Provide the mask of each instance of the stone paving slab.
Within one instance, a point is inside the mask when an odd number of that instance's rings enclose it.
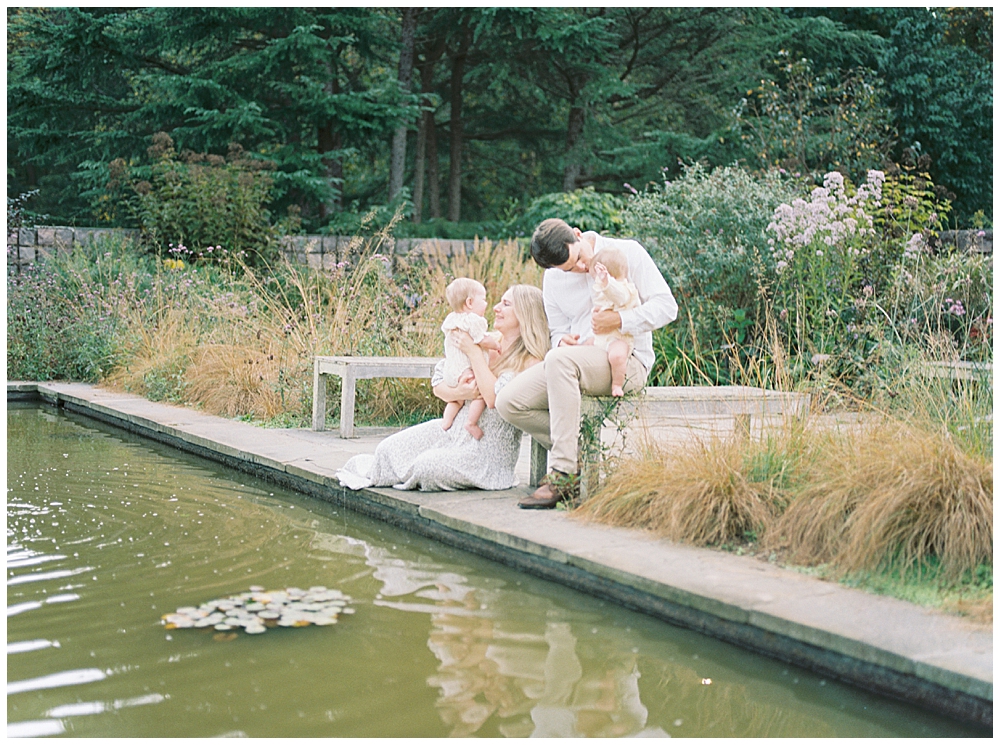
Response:
[[[526,485],[499,492],[408,492],[392,489],[343,490],[335,479],[334,472],[356,453],[371,453],[389,430],[359,430],[360,437],[343,441],[336,432],[267,429],[84,384],[8,382],[8,397],[36,393],[49,401],[178,445],[265,476],[269,474],[304,491],[398,520],[421,532],[668,620],[926,707],[970,721],[992,725],[993,632],[956,616],[824,581],[755,559],[670,543],[644,531],[586,523],[563,511],[526,511],[516,508],[517,499],[531,490]],[[528,482],[528,438],[524,438],[517,470],[522,483]],[[714,424],[693,422],[692,429],[714,429]]]

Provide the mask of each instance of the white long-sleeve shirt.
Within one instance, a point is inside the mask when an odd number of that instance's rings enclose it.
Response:
[[[678,310],[677,304],[669,287],[647,252],[637,241],[606,238],[598,235],[595,240],[594,253],[607,246],[617,247],[625,254],[628,264],[628,276],[637,289],[641,304],[634,309],[620,311],[622,332],[632,335],[635,343],[634,354],[648,371],[655,360],[652,343],[652,331],[666,325],[676,319]],[[548,268],[543,275],[543,300],[548,320],[553,348],[567,334],[579,335],[581,343],[594,336],[590,318],[593,307],[591,288],[594,279],[587,273],[565,272],[557,268]]]

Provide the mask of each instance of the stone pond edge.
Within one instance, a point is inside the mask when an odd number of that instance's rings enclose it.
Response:
[[[623,606],[794,665],[973,724],[992,727],[993,682],[937,666],[820,629],[680,589],[533,541],[447,515],[431,506],[415,504],[395,497],[390,490],[347,491],[333,477],[260,455],[251,454],[212,439],[61,391],[42,383],[8,382],[8,401],[39,400],[266,479],[299,492],[337,504],[510,566],[616,603]]]

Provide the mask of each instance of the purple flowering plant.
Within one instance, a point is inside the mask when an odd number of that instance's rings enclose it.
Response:
[[[822,186],[813,188],[808,198],[799,198],[777,206],[767,227],[768,243],[774,263],[776,278],[773,288],[775,306],[788,310],[784,320],[790,337],[803,353],[809,346],[824,353],[844,341],[846,324],[855,324],[871,304],[871,281],[866,277],[869,260],[881,237],[875,227],[875,213],[880,210],[885,173],[870,169],[864,183],[855,189],[838,171],[826,173]]]

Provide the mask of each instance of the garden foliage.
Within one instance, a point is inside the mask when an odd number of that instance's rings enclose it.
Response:
[[[237,143],[230,144],[227,157],[189,151],[176,152],[172,138],[163,131],[153,136],[151,146],[147,149],[150,165],[130,167],[121,157],[111,162],[107,197],[109,202],[126,211],[161,255],[178,246],[188,248],[190,256],[198,256],[205,260],[221,260],[224,255],[244,254],[252,264],[274,257],[277,235],[267,207],[271,200],[273,162],[249,157]]]
[[[766,229],[777,206],[790,201],[800,192],[794,181],[773,171],[759,177],[737,166],[709,170],[699,165],[692,165],[676,181],[667,181],[629,199],[623,217],[622,234],[637,237],[649,250],[678,300],[679,317],[672,325],[657,332],[654,339],[660,352],[652,376],[655,385],[724,382],[730,379],[728,348],[733,344],[757,354],[765,342],[766,288],[774,274]]]

